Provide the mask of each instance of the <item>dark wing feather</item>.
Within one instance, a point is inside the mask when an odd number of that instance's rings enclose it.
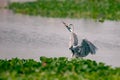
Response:
[[[96,49],[97,49],[94,44],[93,44],[89,41],[85,39],[84,38],[81,44],[81,46],[78,46],[74,48],[74,50],[76,54],[76,56],[83,57],[87,56],[89,53],[94,54],[96,53]]]
[[[96,46],[89,41],[85,39],[83,39],[82,46],[86,47],[86,52],[88,48],[90,50],[88,50],[91,54],[95,54],[96,52],[96,48],[97,50]],[[87,48],[86,46],[87,44]]]

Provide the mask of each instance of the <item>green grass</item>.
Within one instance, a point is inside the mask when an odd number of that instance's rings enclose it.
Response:
[[[67,18],[85,18],[100,19],[101,21],[105,19],[110,20],[120,20],[120,1],[118,0],[38,0],[33,2],[17,3],[12,3],[9,5],[9,9],[13,10],[14,12],[19,13],[31,15],[37,16],[38,15],[46,17],[50,17]]]
[[[97,63],[94,61],[86,59],[74,59],[68,60],[68,59],[64,57],[56,58],[52,58],[40,57],[40,61],[35,61],[32,59],[22,59],[14,58],[10,60],[0,60],[0,80],[120,80],[120,68],[113,68],[104,64],[105,63]]]

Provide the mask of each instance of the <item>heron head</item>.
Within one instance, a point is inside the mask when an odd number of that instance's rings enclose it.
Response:
[[[70,31],[73,32],[74,30],[73,24],[69,24]]]
[[[73,24],[69,24],[68,26],[65,22],[62,22],[70,32],[73,32],[74,30]]]

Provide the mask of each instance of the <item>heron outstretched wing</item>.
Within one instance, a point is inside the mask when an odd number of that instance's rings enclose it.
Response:
[[[85,39],[84,38],[80,46],[76,47],[77,49],[77,53],[76,51],[77,55],[77,56],[84,57],[88,55],[89,53],[94,54],[96,53],[96,49],[97,49],[94,44],[93,44],[89,41]]]

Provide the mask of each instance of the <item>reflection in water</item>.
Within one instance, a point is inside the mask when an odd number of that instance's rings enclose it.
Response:
[[[28,16],[17,14],[13,14],[12,12],[2,9],[4,10],[0,10],[0,58],[7,58],[7,59],[15,57],[24,58],[33,58],[37,60],[39,60],[39,56],[56,57],[64,56],[67,57],[71,57],[71,54],[69,50],[68,49],[69,33],[66,29],[62,23],[62,21],[65,21],[67,23],[73,23],[75,27],[75,33],[76,31],[79,39],[86,38],[94,43],[98,48],[97,54],[95,55],[90,55],[85,58],[87,58],[92,59],[97,61],[101,61],[107,63],[108,65],[119,66],[120,66],[120,63],[118,62],[120,59],[120,53],[119,55],[120,49],[120,26],[119,28],[120,22],[109,21],[105,21],[104,23],[95,22],[91,20],[67,19],[60,19],[46,18],[42,18],[38,16],[36,17],[32,16]]]

